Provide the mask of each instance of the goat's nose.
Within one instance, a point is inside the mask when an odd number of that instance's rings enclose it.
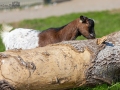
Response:
[[[94,40],[95,36],[94,34],[90,34],[90,35]]]
[[[89,35],[93,37],[95,35],[91,34]]]

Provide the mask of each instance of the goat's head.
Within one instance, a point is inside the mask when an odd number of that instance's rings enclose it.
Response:
[[[78,29],[80,33],[81,34],[88,39],[94,39],[96,35],[95,36],[94,25],[94,21],[93,20],[88,18],[84,16],[80,16],[78,23],[77,27],[78,25]]]

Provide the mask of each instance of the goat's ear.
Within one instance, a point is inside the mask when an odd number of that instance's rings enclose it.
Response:
[[[80,16],[80,22],[85,23],[88,18],[84,16]]]

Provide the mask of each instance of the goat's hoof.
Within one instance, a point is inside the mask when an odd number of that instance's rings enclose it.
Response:
[[[8,82],[4,80],[0,80],[0,90],[15,90]]]

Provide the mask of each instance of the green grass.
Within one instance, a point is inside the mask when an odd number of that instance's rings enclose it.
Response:
[[[77,13],[65,15],[57,17],[55,17],[55,16],[43,19],[36,19],[30,20],[26,20],[16,23],[12,23],[12,25],[16,27],[20,27],[31,28],[39,30],[44,30],[51,27],[59,27],[64,25],[79,17],[80,15],[84,15],[89,17],[95,20],[95,30],[98,38],[99,37],[103,37],[101,36],[106,35],[110,33],[115,31],[120,30],[120,13],[112,13],[109,11],[105,11],[101,12],[95,12],[81,13]],[[80,39],[79,37],[78,39]]]
[[[54,16],[43,19],[38,19],[28,20],[24,20],[20,22],[15,23],[11,23],[12,26],[16,28],[19,27],[26,28],[30,28],[38,30],[44,30],[51,27],[59,27],[64,25],[79,17],[80,15],[84,15],[91,18],[95,20],[95,30],[97,38],[109,34],[113,32],[118,31],[120,30],[120,10],[117,10],[117,13],[116,10],[112,10],[114,11],[108,11],[96,12],[80,13],[76,13],[60,16],[56,17]],[[83,87],[75,89],[70,89],[73,90],[120,90],[120,83],[117,83],[112,86],[108,86],[104,84],[102,85],[98,85],[97,87],[93,88]],[[4,47],[0,38],[0,51],[4,51]],[[80,37],[76,38],[79,39],[84,39],[86,38]]]
[[[117,10],[117,12],[111,11],[94,12],[82,13],[76,13],[60,16],[56,17],[54,16],[43,19],[38,19],[28,20],[24,20],[20,22],[15,23],[11,23],[12,26],[16,28],[19,27],[26,28],[30,28],[40,30],[44,30],[51,27],[59,27],[64,25],[79,17],[80,15],[84,15],[91,18],[95,20],[95,29],[96,35],[97,37],[101,37],[110,33],[120,30],[120,10]],[[4,47],[0,39],[0,51],[4,51]],[[84,39],[83,37],[79,37],[76,39]]]
[[[99,85],[94,88],[86,87],[82,87],[74,89],[70,89],[73,90],[108,90],[109,87],[105,84],[101,85]]]

